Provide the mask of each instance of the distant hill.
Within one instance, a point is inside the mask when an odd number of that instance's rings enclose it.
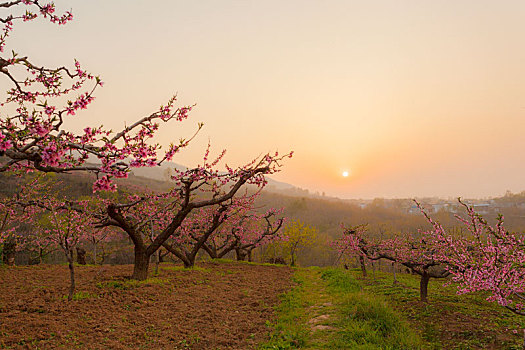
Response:
[[[169,181],[170,176],[170,172],[172,169],[187,170],[187,167],[173,162],[166,162],[158,167],[151,167],[133,168],[132,173],[138,177],[143,177],[159,181]],[[267,175],[268,184],[265,190],[272,192],[276,192],[294,196],[310,196],[309,191],[297,187],[291,184],[275,180],[268,176]]]

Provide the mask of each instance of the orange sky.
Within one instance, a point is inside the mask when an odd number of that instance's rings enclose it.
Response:
[[[365,1],[249,0],[193,1],[57,0],[57,8],[73,9],[75,21],[61,28],[43,22],[19,24],[9,44],[20,53],[46,65],[64,65],[76,58],[90,71],[100,75],[107,85],[97,93],[97,101],[69,125],[74,128],[102,123],[115,129],[152,111],[177,91],[183,103],[197,104],[190,120],[181,125],[173,123],[159,134],[159,141],[165,144],[191,134],[197,122],[204,121],[205,127],[194,144],[175,161],[189,165],[197,163],[209,138],[216,152],[228,148],[227,163],[240,164],[264,152],[294,150],[296,155],[275,178],[305,188],[344,198],[403,197],[432,195],[445,196],[493,196],[525,190],[525,39],[525,1]],[[348,179],[341,176],[345,169],[351,171]]]

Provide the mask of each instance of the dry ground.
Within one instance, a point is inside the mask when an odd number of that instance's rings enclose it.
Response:
[[[0,348],[31,349],[79,348],[85,349],[253,349],[259,343],[265,340],[268,333],[266,322],[274,318],[273,308],[279,301],[278,295],[290,289],[292,270],[286,267],[217,262],[201,263],[198,268],[188,271],[174,265],[162,264],[159,276],[139,284],[130,281],[127,276],[131,275],[132,266],[77,266],[77,289],[76,300],[69,302],[65,299],[69,281],[67,266],[49,265],[26,267],[0,267]]]

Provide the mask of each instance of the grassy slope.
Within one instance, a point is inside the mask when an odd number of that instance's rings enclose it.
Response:
[[[349,275],[338,269],[329,269],[310,268],[306,269],[297,269],[294,277],[297,284],[295,288],[284,296],[278,311],[280,316],[279,320],[272,325],[273,331],[270,341],[262,346],[262,349],[378,349],[418,349],[422,347],[419,337],[393,310],[381,297],[372,296],[362,291],[360,283]]]
[[[272,325],[271,340],[263,345],[261,349],[444,349],[521,349],[521,329],[525,327],[525,318],[517,316],[492,303],[486,302],[484,294],[456,295],[454,286],[443,287],[442,281],[431,280],[429,291],[430,304],[418,302],[419,276],[398,274],[398,284],[393,285],[393,275],[376,272],[375,278],[362,279],[357,270],[345,271],[339,269],[297,268],[294,277],[297,286],[283,296],[278,310],[280,319]]]
[[[386,297],[391,305],[403,315],[416,328],[431,349],[521,349],[522,339],[522,330],[525,326],[525,318],[514,314],[494,303],[487,302],[485,294],[478,293],[462,295],[457,295],[455,285],[444,286],[444,280],[431,280],[429,287],[429,304],[418,302],[419,276],[407,274],[398,274],[398,284],[393,285],[393,275],[386,273],[376,273],[376,279],[360,280],[366,292]],[[360,272],[353,270],[349,273],[355,278],[360,278]]]

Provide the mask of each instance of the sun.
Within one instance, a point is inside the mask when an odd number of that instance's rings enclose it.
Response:
[[[342,176],[346,178],[347,177],[349,176],[349,172],[347,171],[343,171],[342,174]]]

